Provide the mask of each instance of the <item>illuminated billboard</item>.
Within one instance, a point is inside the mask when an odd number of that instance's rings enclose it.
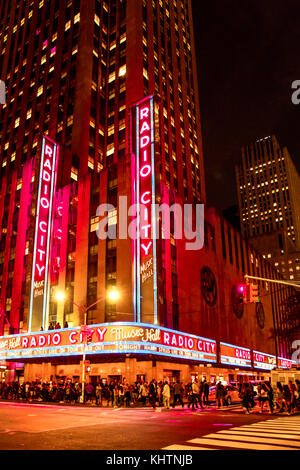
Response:
[[[230,344],[224,343],[220,343],[220,360],[221,364],[223,364],[235,366],[250,367],[252,366],[251,355],[251,350],[247,348],[236,346]]]
[[[29,331],[39,331],[42,327],[46,330],[47,315],[49,300],[49,263],[51,242],[52,224],[52,218],[54,194],[56,183],[57,166],[59,151],[58,145],[47,137],[43,136],[42,149],[39,174],[37,203],[36,208],[35,233],[34,240],[32,274],[30,297],[29,320]]]
[[[180,359],[213,363],[217,361],[216,342],[212,340],[142,323],[106,323],[108,324],[90,325],[89,329],[91,337],[91,343],[86,346],[86,353],[91,355],[116,353],[127,354],[148,354]],[[43,358],[47,357],[81,355],[83,351],[83,339],[80,327],[66,329],[17,335],[0,337],[0,360],[21,360],[29,358]]]
[[[150,96],[135,104],[131,109],[131,131],[132,139],[131,143],[132,163],[132,174],[133,202],[136,208],[136,230],[137,236],[133,243],[134,283],[133,301],[136,321],[157,324],[158,319],[157,314],[157,270],[156,239],[155,235],[156,231],[155,204],[155,164],[154,160],[155,150],[154,113],[154,97]]]
[[[267,370],[271,370],[275,368],[276,368],[277,363],[276,358],[277,357],[272,355],[256,351],[253,351],[253,362],[254,368],[262,369]]]
[[[277,358],[278,362],[278,368],[285,369],[289,369],[297,365],[296,361],[295,361],[280,357]]]

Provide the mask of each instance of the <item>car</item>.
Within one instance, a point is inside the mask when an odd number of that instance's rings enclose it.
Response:
[[[225,385],[224,388],[226,393],[225,400],[225,404],[230,405],[234,403],[240,402],[239,393],[239,392],[238,388],[232,385]],[[209,392],[209,401],[212,402],[216,402],[216,386],[211,386]]]

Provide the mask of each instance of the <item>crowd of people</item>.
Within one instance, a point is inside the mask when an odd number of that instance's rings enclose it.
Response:
[[[45,382],[39,381],[19,383],[20,382],[0,382],[0,399],[30,402],[34,401],[73,404],[82,402],[99,406],[125,407],[136,406],[151,406],[154,410],[158,407],[173,408],[179,403],[183,409],[186,406],[193,409],[199,408],[203,409],[215,402],[217,407],[223,407],[228,405],[227,394],[227,388],[220,380],[215,387],[215,395],[212,400],[210,393],[210,384],[205,379],[201,381],[196,379],[185,385],[179,381],[172,383],[153,380],[149,383],[142,381],[137,381],[133,384],[113,380],[109,382],[101,381],[94,385],[90,382],[84,386],[84,400],[82,400],[82,383],[63,380]],[[239,385],[239,398],[246,413],[249,414],[253,408],[259,407],[261,414],[266,409],[269,413],[273,413],[275,409],[281,413],[285,411],[289,414],[300,408],[300,383],[297,379],[294,385],[291,381],[286,386],[278,382],[274,393],[271,383],[267,381],[256,384],[246,383]]]
[[[242,401],[242,405],[248,415],[256,405],[255,399],[256,397],[262,414],[266,406],[268,413],[272,414],[276,408],[281,413],[285,411],[290,415],[300,408],[300,381],[296,379],[295,384],[291,381],[286,384],[282,385],[281,382],[277,382],[274,394],[274,390],[269,381],[262,382],[255,386],[251,385],[251,383],[245,383],[241,386],[239,395]]]

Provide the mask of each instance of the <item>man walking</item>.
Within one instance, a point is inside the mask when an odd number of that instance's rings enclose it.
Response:
[[[184,408],[184,404],[182,398],[182,393],[183,389],[181,384],[180,383],[178,379],[177,382],[174,387],[174,397],[173,408],[175,408],[177,401],[177,400],[181,403],[182,407],[183,408]]]

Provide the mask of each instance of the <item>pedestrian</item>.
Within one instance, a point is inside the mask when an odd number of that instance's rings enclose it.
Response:
[[[209,385],[206,379],[204,379],[203,384],[203,402],[205,406],[209,406],[210,402],[209,401]]]
[[[291,402],[291,397],[292,399],[291,392],[289,386],[285,384],[283,387],[283,399],[285,406],[286,409],[289,415],[291,414],[292,407]]]
[[[290,406],[291,408],[290,415],[292,411],[293,412],[294,412],[295,406],[295,400],[296,386],[291,382],[293,381],[289,380],[288,385],[290,391],[291,397],[291,404]]]
[[[163,394],[162,392],[163,398],[163,400],[164,406],[167,409],[171,408],[170,407],[170,387],[167,381],[166,381],[163,388]]]
[[[58,322],[57,322],[54,329],[56,330],[61,329],[60,323]]]
[[[250,413],[250,409],[252,396],[252,392],[250,388],[248,383],[244,383],[241,391],[240,396],[242,399],[242,405],[245,410],[246,410],[246,414],[248,414]]]
[[[85,388],[86,396],[86,401],[88,402],[92,402],[93,400],[94,387],[93,386],[91,383],[88,383]]]
[[[49,324],[49,328],[47,329],[52,330],[54,329],[53,323],[51,321]]]
[[[147,384],[143,381],[140,387],[139,393],[141,398],[142,404],[142,406],[146,407],[146,402],[148,393]]]
[[[119,389],[117,384],[116,384],[113,390],[113,407],[116,408],[119,406]]]
[[[130,407],[131,397],[131,387],[128,385],[126,385],[125,388],[125,392],[124,397],[125,405],[126,407]]]
[[[68,327],[68,323],[66,320],[64,323],[64,328],[67,329]]]
[[[260,383],[258,387],[258,398],[261,409],[260,408],[260,413],[263,413],[264,409],[264,405],[267,404],[267,406],[269,409],[269,413],[271,413],[268,396],[268,390],[265,384],[264,383]]]
[[[177,401],[178,400],[182,406],[182,408],[184,408],[184,404],[182,398],[183,389],[182,385],[181,385],[179,380],[177,380],[177,382],[174,387],[174,395],[173,408],[175,408]]]
[[[96,386],[96,405],[98,405],[102,406],[102,387],[99,381]]]
[[[225,391],[224,387],[221,382],[222,381],[219,381],[216,386],[216,397],[217,407],[219,408],[221,402],[221,406],[223,409],[224,405]]]
[[[153,408],[154,409],[156,409],[157,393],[157,385],[155,380],[153,379],[150,384],[149,389],[149,401]]]
[[[192,390],[194,403],[198,409],[198,403],[203,410],[203,406],[200,399],[200,389],[198,381],[196,378],[192,384]]]
[[[265,381],[265,385],[267,389],[267,394],[269,406],[270,412],[273,413],[274,406],[273,399],[274,398],[273,389],[270,383],[271,382]]]
[[[276,385],[276,396],[277,394],[276,401],[276,406],[279,410],[280,413],[284,412],[283,411],[283,405],[284,407],[283,400],[283,389],[282,385],[280,381],[278,381]]]

